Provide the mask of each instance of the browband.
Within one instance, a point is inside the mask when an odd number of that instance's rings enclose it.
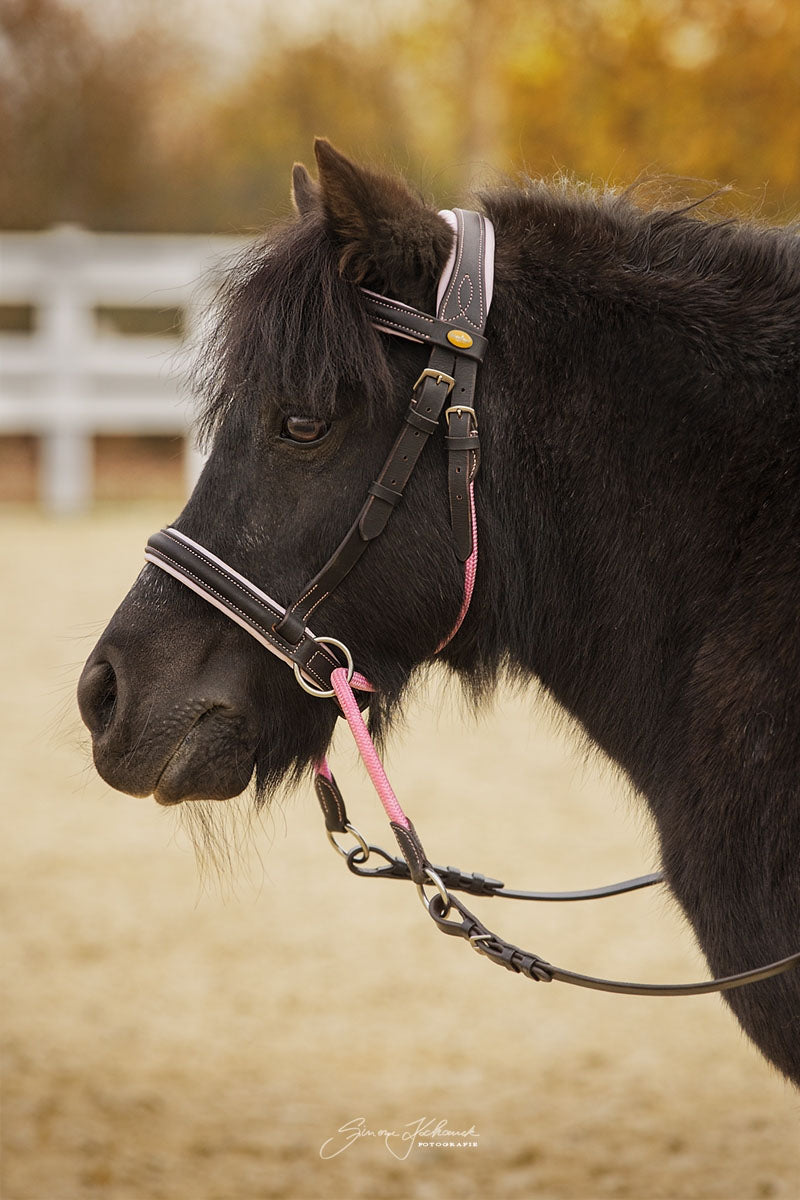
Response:
[[[376,294],[363,288],[367,309],[373,319],[372,324],[382,332],[451,350],[455,344],[463,356],[482,363],[488,343],[485,338],[473,332],[468,342],[463,337],[457,342],[453,342],[454,330],[452,323],[432,317],[404,304]]]

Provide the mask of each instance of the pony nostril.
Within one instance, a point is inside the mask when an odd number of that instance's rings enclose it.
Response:
[[[84,671],[78,686],[78,699],[81,716],[92,734],[96,736],[104,733],[112,722],[117,701],[117,680],[115,672],[110,663],[104,661],[94,664]]]

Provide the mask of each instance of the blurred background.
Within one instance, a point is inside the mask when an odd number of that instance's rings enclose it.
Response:
[[[0,242],[5,282],[0,283],[0,335],[5,334],[0,372],[0,499],[40,499],[53,510],[76,510],[92,500],[144,495],[177,498],[198,464],[179,450],[189,419],[176,394],[174,350],[194,331],[212,285],[211,263],[288,210],[288,175],[294,159],[310,157],[313,136],[323,133],[352,156],[401,171],[442,205],[500,177],[559,173],[619,186],[645,175],[684,176],[734,186],[720,207],[779,221],[800,212],[800,6],[792,0],[451,0],[353,0],[344,7],[330,0],[172,0],[0,0],[0,230],[36,233]],[[63,393],[53,412],[54,387]]]
[[[732,203],[765,205],[769,215],[796,210],[800,201],[800,10],[793,0],[444,0],[351,0],[345,7],[330,0],[171,0],[3,0],[1,147],[6,168],[0,186],[0,223],[7,229],[40,229],[65,220],[98,230],[232,233],[257,229],[288,206],[288,172],[294,159],[309,156],[313,135],[323,133],[354,156],[395,166],[446,202],[490,171],[548,173],[562,168],[582,178],[625,183],[646,169],[735,183],[741,192]]]
[[[3,813],[0,954],[4,965],[2,1195],[9,1200],[241,1200],[369,1197],[672,1198],[743,1200],[800,1195],[798,1102],[743,1039],[720,999],[644,1000],[528,985],[439,938],[403,888],[353,880],[328,848],[309,788],[256,820],[245,799],[208,815],[213,863],[198,871],[186,817],[112,792],[96,777],[72,698],[82,662],[139,568],[145,536],[175,515],[199,467],[183,374],[221,270],[246,239],[289,211],[289,171],[322,133],[353,157],[403,173],[442,207],[502,178],[563,173],[617,187],[647,174],[733,184],[717,208],[782,222],[800,213],[800,4],[788,0],[348,0],[0,0],[0,548],[6,568],[0,595]],[[436,858],[532,887],[572,889],[637,874],[658,864],[652,831],[621,781],[530,696],[505,695],[477,725],[439,680],[417,698],[389,760],[393,781]],[[582,909],[489,913],[510,937],[576,970],[652,980],[700,978],[706,970],[669,898],[652,891]],[[326,1160],[319,1150],[344,1122],[363,1116],[369,1129],[402,1128],[423,1116],[478,1133],[478,1148],[417,1150],[399,1162],[377,1137]],[[386,837],[362,773],[344,741],[334,757],[358,823],[372,840]]]

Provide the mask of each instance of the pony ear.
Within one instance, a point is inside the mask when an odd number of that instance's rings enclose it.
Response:
[[[333,148],[326,139],[317,138],[314,146],[319,172],[321,201],[328,225],[340,246],[340,271],[349,279],[418,306],[430,299],[432,290],[447,261],[453,238],[452,230],[439,214],[425,205],[403,181],[374,173],[353,163]]]
[[[292,178],[291,197],[297,214],[302,217],[317,209],[319,204],[319,188],[312,179],[306,167],[302,163],[296,162],[292,170]]]

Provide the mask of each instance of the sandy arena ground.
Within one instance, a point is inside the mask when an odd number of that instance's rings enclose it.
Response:
[[[682,1198],[740,1200],[800,1196],[799,1096],[770,1072],[717,997],[667,1000],[614,997],[517,979],[435,931],[408,887],[355,880],[328,847],[310,788],[253,827],[251,846],[225,882],[201,880],[179,815],[110,791],[93,772],[72,697],[81,662],[138,569],[145,536],[172,514],[151,504],[55,524],[22,509],[0,515],[4,564],[2,700],[4,1065],[3,1200],[293,1200],[367,1198]],[[454,697],[430,692],[393,746],[389,771],[432,856],[527,886],[566,888],[605,882],[654,867],[652,838],[621,784],[595,762],[587,765],[535,705],[509,697],[477,728],[464,721]],[[581,907],[483,905],[481,911],[508,936],[578,970],[652,980],[702,978],[704,969],[685,927],[664,896],[652,892]],[[334,760],[355,820],[373,840],[389,845],[377,803],[344,740]],[[378,1136],[380,1129],[403,1131],[423,1117],[472,1134],[477,1146],[429,1148]],[[371,1132],[332,1157],[320,1156],[346,1144],[339,1128],[358,1117]],[[421,720],[423,706],[437,709],[437,722]]]

